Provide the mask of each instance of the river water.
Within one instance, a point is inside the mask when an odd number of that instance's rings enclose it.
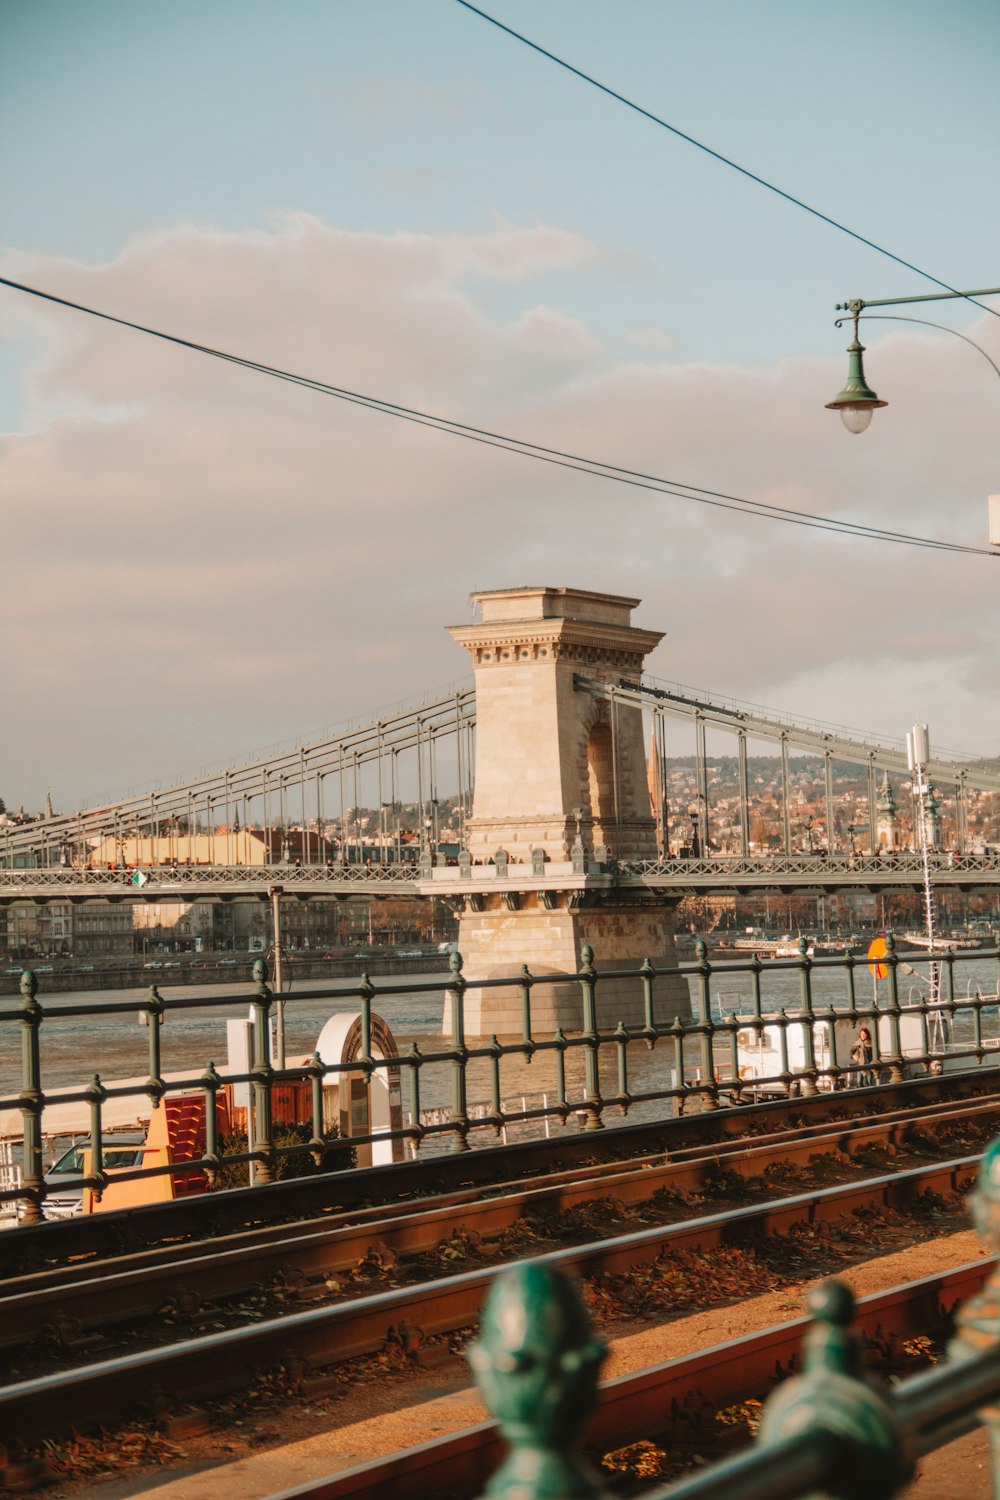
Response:
[[[40,1031],[43,1090],[79,1089],[97,1072],[104,1081],[146,1077],[149,1070],[149,1032],[138,1020],[147,989],[38,995],[46,1013]],[[190,1001],[190,1008],[169,1012],[161,1029],[161,1072],[198,1077],[211,1060],[224,1075],[227,1068],[226,1018],[248,1016],[253,986],[237,979],[231,987],[161,986],[163,998]],[[441,1033],[446,974],[415,977],[372,977],[378,991],[372,1005],[393,1031],[402,1055],[415,1043],[424,1055],[446,1049],[450,1042]],[[305,989],[285,996],[286,1060],[290,1066],[314,1052],[321,1029],[332,1013],[358,1008],[344,981],[333,981],[341,995],[321,997]],[[556,1097],[555,1053],[541,1049],[530,1063],[521,1056],[505,1056],[501,1062],[501,1093],[506,1111],[537,1108]],[[628,1088],[634,1096],[673,1087],[673,1045],[662,1039],[653,1050],[639,1039],[627,1046]],[[713,1017],[751,1010],[751,974],[730,961],[714,966],[709,981]],[[0,999],[0,1095],[15,1095],[21,1086],[21,1045],[17,998]],[[763,1012],[800,1008],[802,982],[793,962],[767,962],[761,976]],[[969,956],[955,959],[955,998],[977,992],[996,995],[998,961]],[[452,1097],[453,1069],[450,1062],[427,1062],[420,1070],[421,1111],[447,1111]],[[847,1008],[849,996],[844,969],[825,968],[819,959],[811,970],[814,1007]],[[467,1083],[468,1103],[487,1105],[492,1090],[489,1059],[470,1060]],[[584,1048],[571,1046],[566,1054],[567,1095],[571,1103],[584,1097]],[[913,960],[914,974],[900,974],[899,995],[904,1006],[926,994],[926,961]],[[618,1093],[617,1048],[609,1044],[600,1049],[601,1092],[607,1097]],[[671,1101],[637,1101],[628,1112],[630,1121],[672,1114]],[[869,1006],[876,985],[863,964],[855,970],[856,1002]],[[685,1045],[684,1072],[690,1082],[699,1063],[698,1040],[692,1036]],[[411,1069],[402,1068],[404,1119],[412,1115]],[[545,1131],[543,1122],[509,1127],[511,1140]],[[65,1012],[78,1006],[109,1006],[106,1014],[74,1016]],[[15,1133],[16,1119],[10,1110],[0,1116],[0,1133]],[[955,1037],[971,1037],[970,1020],[958,1015]],[[495,1138],[490,1128],[472,1132],[473,1143],[488,1144]],[[609,1107],[604,1118],[608,1125],[621,1122],[621,1110]],[[993,1009],[983,1023],[995,1036],[999,1026]],[[728,1047],[717,1040],[717,1066],[729,1058]],[[888,984],[878,984],[879,1004],[888,1004]],[[572,1113],[567,1128],[579,1129],[578,1117]],[[553,1121],[548,1128],[555,1134],[565,1127]],[[481,1039],[469,1038],[470,1047],[481,1046]],[[694,980],[688,979],[695,1006]]]

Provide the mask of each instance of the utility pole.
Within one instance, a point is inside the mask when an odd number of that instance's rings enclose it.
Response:
[[[283,1070],[285,1066],[285,1038],[282,961],[281,898],[283,887],[277,885],[270,887],[269,894],[272,900],[273,920],[274,984],[276,996],[275,1017],[275,1038],[276,1064],[279,1070]]]
[[[928,944],[929,964],[930,998],[932,1005],[936,1005],[939,998],[939,968],[933,960],[934,950],[934,923],[933,898],[930,871],[927,830],[927,801],[930,789],[926,774],[930,756],[928,725],[924,724],[914,725],[911,732],[907,734],[907,750],[908,766],[914,777],[914,784],[919,810],[920,846],[922,858],[926,931]]]

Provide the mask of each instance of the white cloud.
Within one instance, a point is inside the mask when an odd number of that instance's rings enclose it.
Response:
[[[625,336],[625,342],[634,347],[660,353],[668,351],[675,346],[675,339],[669,332],[658,325],[652,324],[646,324],[631,329]]]
[[[465,674],[465,662],[442,628],[465,616],[468,591],[531,579],[642,595],[641,621],[668,632],[651,665],[659,675],[822,718],[900,733],[915,719],[930,718],[937,741],[995,754],[1000,740],[996,643],[1000,613],[995,563],[875,545],[753,519],[533,463],[393,420],[67,312],[4,299],[5,327],[38,351],[27,377],[31,429],[2,444],[0,474],[6,498],[3,674],[6,801],[39,804],[49,784],[62,806],[121,786],[143,784],[376,708]],[[94,267],[17,255],[15,275],[112,312],[309,375],[559,448],[756,500],[975,543],[985,541],[985,495],[1000,488],[991,460],[997,394],[975,353],[945,336],[867,330],[869,380],[892,402],[863,437],[848,437],[823,404],[843,381],[844,356],[788,361],[766,370],[668,362],[669,327],[633,342],[662,359],[621,364],[584,323],[561,309],[552,279],[600,264],[603,251],[555,228],[503,226],[479,236],[350,233],[293,215],[266,231],[224,234],[187,227],[135,241],[112,263]],[[502,317],[489,308],[496,283],[522,304]],[[998,348],[987,318],[969,336]]]

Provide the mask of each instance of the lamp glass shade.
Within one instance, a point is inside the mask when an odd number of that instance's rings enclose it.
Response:
[[[845,404],[839,408],[842,422],[847,431],[854,434],[859,434],[865,431],[871,423],[874,408],[871,404],[861,405],[849,405]]]

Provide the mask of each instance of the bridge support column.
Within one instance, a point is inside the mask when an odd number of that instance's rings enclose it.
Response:
[[[583,946],[592,948],[597,975],[621,969],[637,970],[645,957],[657,968],[676,965],[672,908],[661,899],[626,894],[580,901],[581,893],[570,892],[546,906],[542,893],[525,893],[515,911],[500,897],[483,897],[480,910],[465,909],[459,923],[459,949],[469,986],[465,993],[465,1024],[469,1035],[512,1035],[522,1032],[522,991],[518,984],[484,990],[474,981],[517,975],[524,964],[538,980],[531,987],[531,1020],[536,1036],[556,1030],[580,1031],[584,1014],[580,981],[558,981],[547,976],[579,973]],[[645,1016],[642,980],[637,976],[600,978],[595,985],[597,1025],[602,1031],[612,1029],[621,1021],[630,1028],[642,1026]],[[653,981],[654,1020],[658,1027],[691,1015],[687,980],[666,974]],[[446,1004],[443,1029],[449,1031],[451,1023]]]

